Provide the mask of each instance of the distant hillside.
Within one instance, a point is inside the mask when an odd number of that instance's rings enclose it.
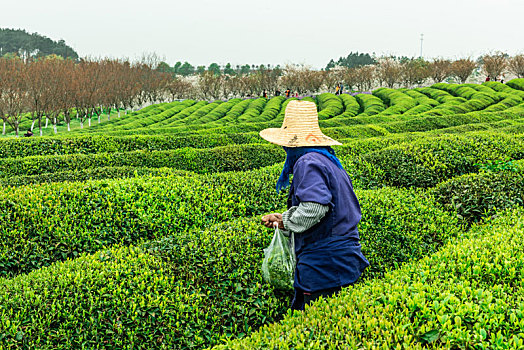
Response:
[[[65,58],[69,57],[75,59],[79,57],[76,51],[66,44],[64,40],[53,41],[53,40],[37,33],[30,34],[24,30],[16,29],[0,29],[0,56],[10,53],[14,53],[22,57],[36,57],[54,54],[61,56]]]

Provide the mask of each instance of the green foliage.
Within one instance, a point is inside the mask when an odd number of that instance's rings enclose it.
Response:
[[[25,175],[36,175],[42,173],[50,173],[69,170],[89,169],[99,167],[114,167],[129,166],[155,168],[165,167],[202,173],[226,171],[239,171],[252,169],[274,164],[283,161],[284,153],[276,146],[264,144],[265,145],[240,145],[224,146],[211,149],[203,149],[185,148],[162,151],[153,151],[141,150],[137,151],[89,154],[76,154],[56,156],[34,156],[22,158],[12,158],[0,159],[0,177],[5,177]]]
[[[321,120],[332,118],[339,115],[343,113],[344,107],[342,100],[337,96],[331,93],[324,93],[317,96],[317,101],[319,110],[318,115],[318,119]]]
[[[360,105],[362,113],[359,115],[366,115],[368,116],[377,114],[383,112],[386,108],[386,107],[381,99],[373,95],[365,94],[357,94],[355,97]]]
[[[259,117],[261,113],[262,113],[267,102],[267,99],[263,98],[259,98],[257,99],[251,101],[251,102],[243,114],[238,117],[238,121],[247,123],[254,122],[260,122]]]
[[[352,171],[354,179],[358,181],[362,186],[369,187],[383,186],[420,187],[426,188],[432,187],[445,180],[460,175],[478,171],[480,163],[498,160],[518,160],[524,158],[523,138],[496,134],[491,135],[486,133],[472,136],[444,135],[436,138],[395,145],[364,155],[359,159],[355,161],[355,166]]]
[[[249,337],[227,343],[216,349],[291,349],[308,348],[333,349],[337,348],[438,349],[481,348],[520,348],[524,342],[519,332],[520,326],[524,321],[521,276],[524,272],[524,210],[520,208],[486,225],[476,227],[470,231],[464,239],[450,243],[436,253],[420,261],[407,264],[396,271],[387,274],[383,279],[369,280],[342,291],[339,296],[318,301],[303,312],[288,313],[282,322],[266,325]]]
[[[2,48],[1,53],[2,55],[10,53],[17,55],[22,53],[27,57],[40,57],[54,54],[66,58],[78,59],[79,57],[76,51],[62,40],[55,41],[47,37],[37,33],[30,34],[24,30],[16,29],[0,28],[0,47]]]
[[[273,181],[277,172],[272,171],[263,179],[258,171],[244,174],[223,174],[215,176],[203,184],[217,186],[200,189],[189,177],[175,185],[172,178],[142,181],[136,179],[111,183],[101,194],[107,199],[121,199],[105,217],[116,225],[120,223],[121,205],[140,207],[143,222],[150,223],[150,234],[161,239],[137,245],[135,239],[129,248],[116,247],[80,257],[7,280],[0,280],[4,288],[0,290],[0,332],[3,342],[12,346],[67,348],[98,344],[105,348],[124,347],[146,348],[157,347],[181,348],[202,347],[217,344],[221,339],[245,336],[264,324],[282,318],[290,301],[290,295],[277,293],[263,281],[260,266],[264,249],[271,240],[273,232],[261,226],[258,221],[241,219],[210,226],[211,220],[208,216],[205,229],[175,229],[176,221],[196,213],[189,206],[207,205],[222,216],[248,214],[237,211],[245,201],[266,200],[265,210],[273,210],[280,200],[273,200],[265,193],[259,193],[257,187],[266,185],[270,177]],[[457,221],[437,207],[432,199],[423,193],[394,189],[359,192],[364,218],[360,229],[363,246],[374,269],[366,278],[385,271],[397,261],[413,260],[436,250],[439,245],[458,232]],[[186,205],[187,215],[181,210],[173,211],[184,199],[175,200],[175,191],[185,194],[183,198],[194,200]],[[241,189],[221,200],[230,189],[243,183],[251,189],[240,198]],[[80,191],[78,195],[95,197],[95,191]],[[420,216],[420,222],[404,225],[414,216]],[[98,212],[85,209],[87,214],[99,219]],[[34,315],[30,323],[24,323],[24,315]],[[40,195],[46,195],[50,188],[38,188]],[[67,235],[79,242],[78,231]],[[90,202],[78,197],[80,208]],[[47,216],[58,219],[59,213],[51,211]],[[101,224],[76,229],[87,231]],[[135,186],[143,186],[141,193],[134,192]],[[388,247],[400,247],[399,253]],[[146,204],[140,197],[149,197]],[[59,210],[61,206],[57,204],[52,210]],[[101,181],[90,186],[102,186]],[[36,208],[38,203],[27,202]],[[118,186],[122,192],[113,192]],[[17,338],[19,331],[24,335]]]
[[[181,135],[171,134],[152,135],[120,136],[110,137],[98,135],[91,135],[73,137],[59,138],[12,138],[0,139],[0,158],[12,158],[33,156],[77,154],[92,154],[108,152],[128,152],[140,150],[153,151],[163,151],[186,147],[201,148],[210,148],[235,144],[242,144],[262,142],[256,133],[245,133],[241,134],[225,133],[191,134]]]
[[[437,201],[452,211],[456,211],[458,215],[466,220],[470,223],[479,221],[483,218],[494,215],[503,210],[517,206],[517,205],[524,206],[524,168],[520,169],[513,163],[509,169],[505,167],[496,171],[486,171],[476,174],[469,174],[456,178],[451,179],[438,185],[434,190]]]
[[[399,91],[393,89],[385,88],[380,88],[372,92],[376,96],[390,106],[379,114],[383,115],[393,115],[402,114],[415,107],[417,103],[415,99]]]
[[[46,266],[55,261],[78,256],[81,252],[94,252],[106,246],[117,244],[132,244],[147,239],[161,238],[171,232],[182,231],[215,223],[274,210],[281,206],[281,199],[274,194],[275,170],[261,170],[251,175],[239,173],[198,177],[192,174],[174,177],[133,179],[69,183],[66,187],[59,184],[49,184],[30,187],[6,188],[1,191],[0,215],[0,275],[11,275]]]
[[[180,175],[185,174],[185,171],[168,168],[154,168],[122,166],[123,167],[102,167],[83,169],[79,169],[64,171],[60,171],[52,173],[42,173],[35,175],[23,175],[4,178],[0,178],[0,185],[5,186],[22,186],[31,184],[46,183],[61,182],[70,181],[68,182],[79,181],[124,178],[147,176],[157,176]]]
[[[363,253],[371,263],[358,284],[328,302],[320,301],[303,313],[286,313],[291,294],[273,290],[263,279],[261,269],[263,251],[274,233],[257,223],[261,214],[283,210],[285,197],[275,195],[275,184],[285,155],[279,147],[261,143],[257,132],[268,127],[280,127],[289,100],[282,97],[209,102],[189,100],[158,104],[63,137],[0,140],[0,226],[0,274],[7,276],[0,279],[0,348],[203,348],[231,339],[252,336],[228,347],[235,348],[397,348],[494,348],[522,346],[518,342],[522,241],[522,209],[494,223],[491,219],[501,215],[501,210],[523,204],[524,113],[523,92],[504,84],[490,82],[483,84],[436,84],[426,89],[377,89],[374,94],[342,95],[325,94],[305,99],[319,104],[322,131],[345,144],[334,148],[353,181],[363,211],[359,229]],[[254,330],[283,318],[284,322],[270,325],[253,334]],[[468,232],[470,223],[483,222],[485,227],[475,226]]]
[[[264,257],[262,265],[262,270],[263,280],[271,285],[278,290],[293,290],[294,276],[296,261],[293,237],[286,237],[279,229],[275,229],[275,233],[269,246],[264,249]]]
[[[514,89],[521,90],[521,91],[524,90],[524,78],[518,78],[507,82],[507,85],[512,88]]]

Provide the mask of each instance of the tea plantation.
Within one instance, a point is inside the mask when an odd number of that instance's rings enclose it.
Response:
[[[0,349],[354,349],[461,349],[524,348],[524,91],[524,78],[506,83],[442,84],[412,89],[379,88],[370,94],[334,95],[329,93],[303,98],[317,103],[321,129],[344,144],[334,149],[353,180],[363,213],[359,229],[364,254],[371,263],[359,282],[336,297],[318,301],[301,313],[288,311],[291,296],[263,282],[261,270],[264,249],[274,234],[259,224],[260,215],[285,209],[285,196],[275,193],[275,185],[286,153],[261,139],[257,132],[268,127],[280,127],[289,98],[280,97],[208,102],[189,100],[153,105],[110,121],[56,137],[0,139]]]

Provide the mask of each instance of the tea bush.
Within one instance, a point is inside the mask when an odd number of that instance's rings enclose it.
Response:
[[[285,318],[280,322],[264,326],[249,337],[230,342],[215,349],[289,349],[308,348],[331,349],[339,348],[438,349],[481,348],[519,348],[524,346],[524,339],[519,331],[524,323],[524,302],[521,276],[524,272],[524,210],[520,208],[512,211],[492,222],[472,229],[463,240],[448,244],[438,252],[417,262],[412,262],[393,272],[387,274],[383,279],[369,280],[345,289],[336,297],[316,302],[303,312],[287,313]]]
[[[223,223],[200,230],[171,230],[172,236],[128,248],[116,247],[80,257],[7,280],[0,280],[4,288],[0,290],[0,336],[2,341],[10,346],[68,348],[82,346],[97,346],[103,348],[148,348],[155,347],[186,348],[210,346],[225,338],[244,336],[266,323],[281,319],[290,303],[290,294],[276,292],[267,284],[263,283],[261,268],[264,247],[270,243],[273,233],[260,225],[257,219],[251,220],[240,219]],[[459,232],[456,219],[442,211],[431,198],[420,192],[392,189],[384,189],[376,191],[363,191],[358,194],[361,199],[364,216],[361,227],[362,244],[373,268],[363,278],[372,277],[403,261],[417,259],[435,250],[445,241]],[[413,216],[420,216],[419,224],[409,222]]]

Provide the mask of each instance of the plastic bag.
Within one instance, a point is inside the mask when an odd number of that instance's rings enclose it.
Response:
[[[288,290],[293,289],[294,277],[296,261],[294,243],[294,237],[292,233],[288,239],[278,228],[275,228],[275,232],[272,240],[269,246],[264,251],[264,258],[262,266],[263,279],[272,285],[275,289],[284,290]]]

